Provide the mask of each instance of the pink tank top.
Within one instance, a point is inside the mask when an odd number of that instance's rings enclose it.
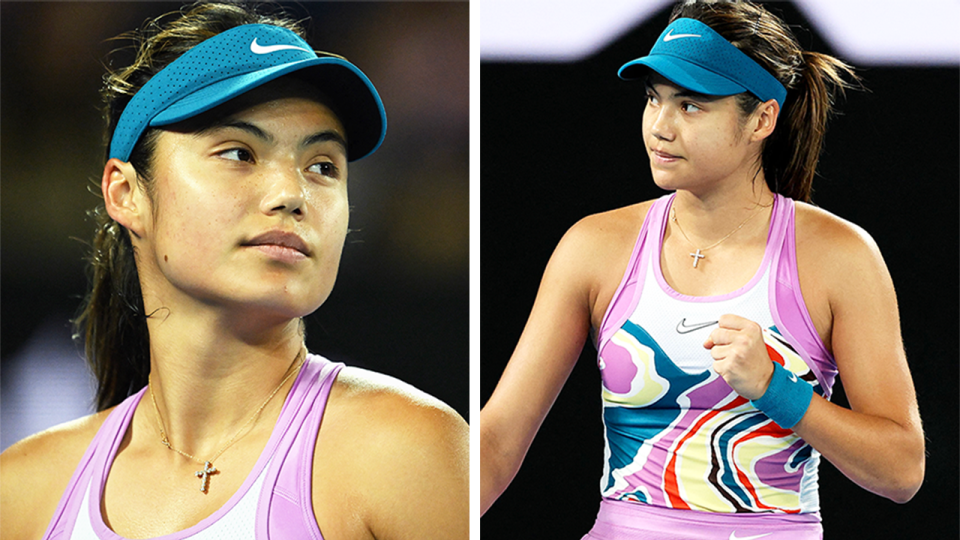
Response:
[[[676,292],[665,280],[660,265],[662,241],[673,198],[672,194],[655,201],[646,216],[622,282],[612,300],[597,335],[606,445],[601,492],[605,500],[723,514],[768,514],[795,516],[800,520],[818,519],[819,501],[817,492],[819,453],[791,431],[780,428],[727,385],[712,369],[713,359],[702,345],[722,314],[733,313],[760,324],[770,358],[810,384],[816,393],[829,398],[837,372],[835,361],[823,345],[811,321],[799,287],[796,258],[793,201],[778,195],[774,201],[764,257],[754,277],[742,288],[721,296],[693,297]]]
[[[263,539],[323,539],[313,512],[311,489],[313,455],[320,425],[331,387],[343,365],[309,354],[288,395],[270,439],[247,479],[223,507],[192,527],[160,538],[165,540]],[[88,448],[69,483],[43,539],[118,540],[122,538],[104,524],[100,510],[102,494],[110,468],[145,388],[117,406],[104,422]]]

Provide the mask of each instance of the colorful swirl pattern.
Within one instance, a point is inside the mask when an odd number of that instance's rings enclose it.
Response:
[[[677,508],[726,513],[793,513],[818,511],[817,469],[819,454],[790,430],[784,430],[732,390],[713,370],[690,374],[678,368],[644,329],[628,321],[602,348],[599,357],[606,438],[605,467],[600,489],[606,498]],[[775,327],[763,331],[769,357],[811,384],[819,395],[824,394],[815,376],[795,349],[784,340]]]

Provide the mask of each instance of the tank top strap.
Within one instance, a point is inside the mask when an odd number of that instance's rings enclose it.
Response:
[[[257,538],[297,538],[323,540],[313,511],[312,496],[312,478],[314,451],[322,419],[330,392],[338,374],[344,366],[316,355],[309,355],[303,372],[291,392],[277,425],[278,429],[283,429],[266,475],[257,512]]]
[[[608,306],[597,336],[596,345],[599,351],[605,342],[616,332],[633,312],[639,301],[646,272],[649,267],[648,261],[651,253],[659,254],[665,217],[675,194],[671,193],[663,196],[653,202],[645,217],[633,249],[624,275]]]
[[[789,341],[798,345],[798,352],[816,376],[823,391],[823,396],[829,399],[838,372],[834,358],[826,348],[813,323],[803,297],[800,285],[796,251],[795,204],[793,200],[778,195],[779,218],[781,235],[774,260],[775,267],[771,269],[775,279],[771,279],[769,295],[772,315],[779,330]]]
[[[794,211],[793,201],[779,194],[774,194],[774,198],[770,222],[767,242],[768,252],[772,252],[775,261],[777,259],[776,255],[782,251],[784,243],[787,241],[787,233],[793,229]]]
[[[101,425],[74,472],[42,539],[54,539],[65,538],[74,528],[85,494],[102,488],[108,469],[108,461],[115,453],[122,441],[136,408],[147,387],[130,396],[114,408]]]

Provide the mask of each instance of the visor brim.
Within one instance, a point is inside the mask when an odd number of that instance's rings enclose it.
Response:
[[[349,62],[336,57],[320,57],[284,64],[221,80],[195,91],[173,103],[150,120],[149,125],[155,127],[166,126],[194,117],[268,82],[289,74],[296,73],[297,77],[316,87],[331,100],[330,106],[337,114],[345,129],[348,143],[348,160],[353,161],[363,158],[376,150],[384,140],[386,129],[386,117],[384,108],[378,93],[367,77]]]
[[[650,55],[629,62],[623,65],[618,72],[619,77],[625,80],[633,80],[641,78],[646,75],[647,69],[651,69],[670,81],[679,86],[698,93],[714,96],[725,96],[748,92],[746,88],[723,76],[677,57],[665,55]]]

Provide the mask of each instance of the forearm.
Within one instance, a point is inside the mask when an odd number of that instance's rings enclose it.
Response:
[[[580,332],[568,332],[565,337],[571,342],[569,347],[563,347],[560,338],[553,336],[541,337],[539,333],[528,329],[522,338],[496,389],[481,411],[480,415],[481,513],[485,512],[508,486],[519,470],[524,458],[578,357],[583,338]],[[545,353],[538,350],[534,343],[554,343],[558,347]]]
[[[908,422],[898,423],[888,418],[858,412],[838,406],[815,395],[805,415],[793,429],[796,433],[817,450],[846,476],[865,489],[899,503],[908,502],[919,489],[923,479],[925,464],[924,440],[918,414]]]
[[[505,474],[500,453],[497,449],[497,445],[492,436],[483,430],[482,412],[481,415],[480,469],[481,489],[481,516],[485,513],[505,489],[511,480],[510,475]]]
[[[481,411],[480,431],[481,429],[480,456],[481,502],[481,516],[485,513],[506,489],[517,473],[529,446],[529,443],[522,448],[514,448],[515,445],[508,444],[499,436],[491,412],[487,411],[485,423],[484,411]]]

